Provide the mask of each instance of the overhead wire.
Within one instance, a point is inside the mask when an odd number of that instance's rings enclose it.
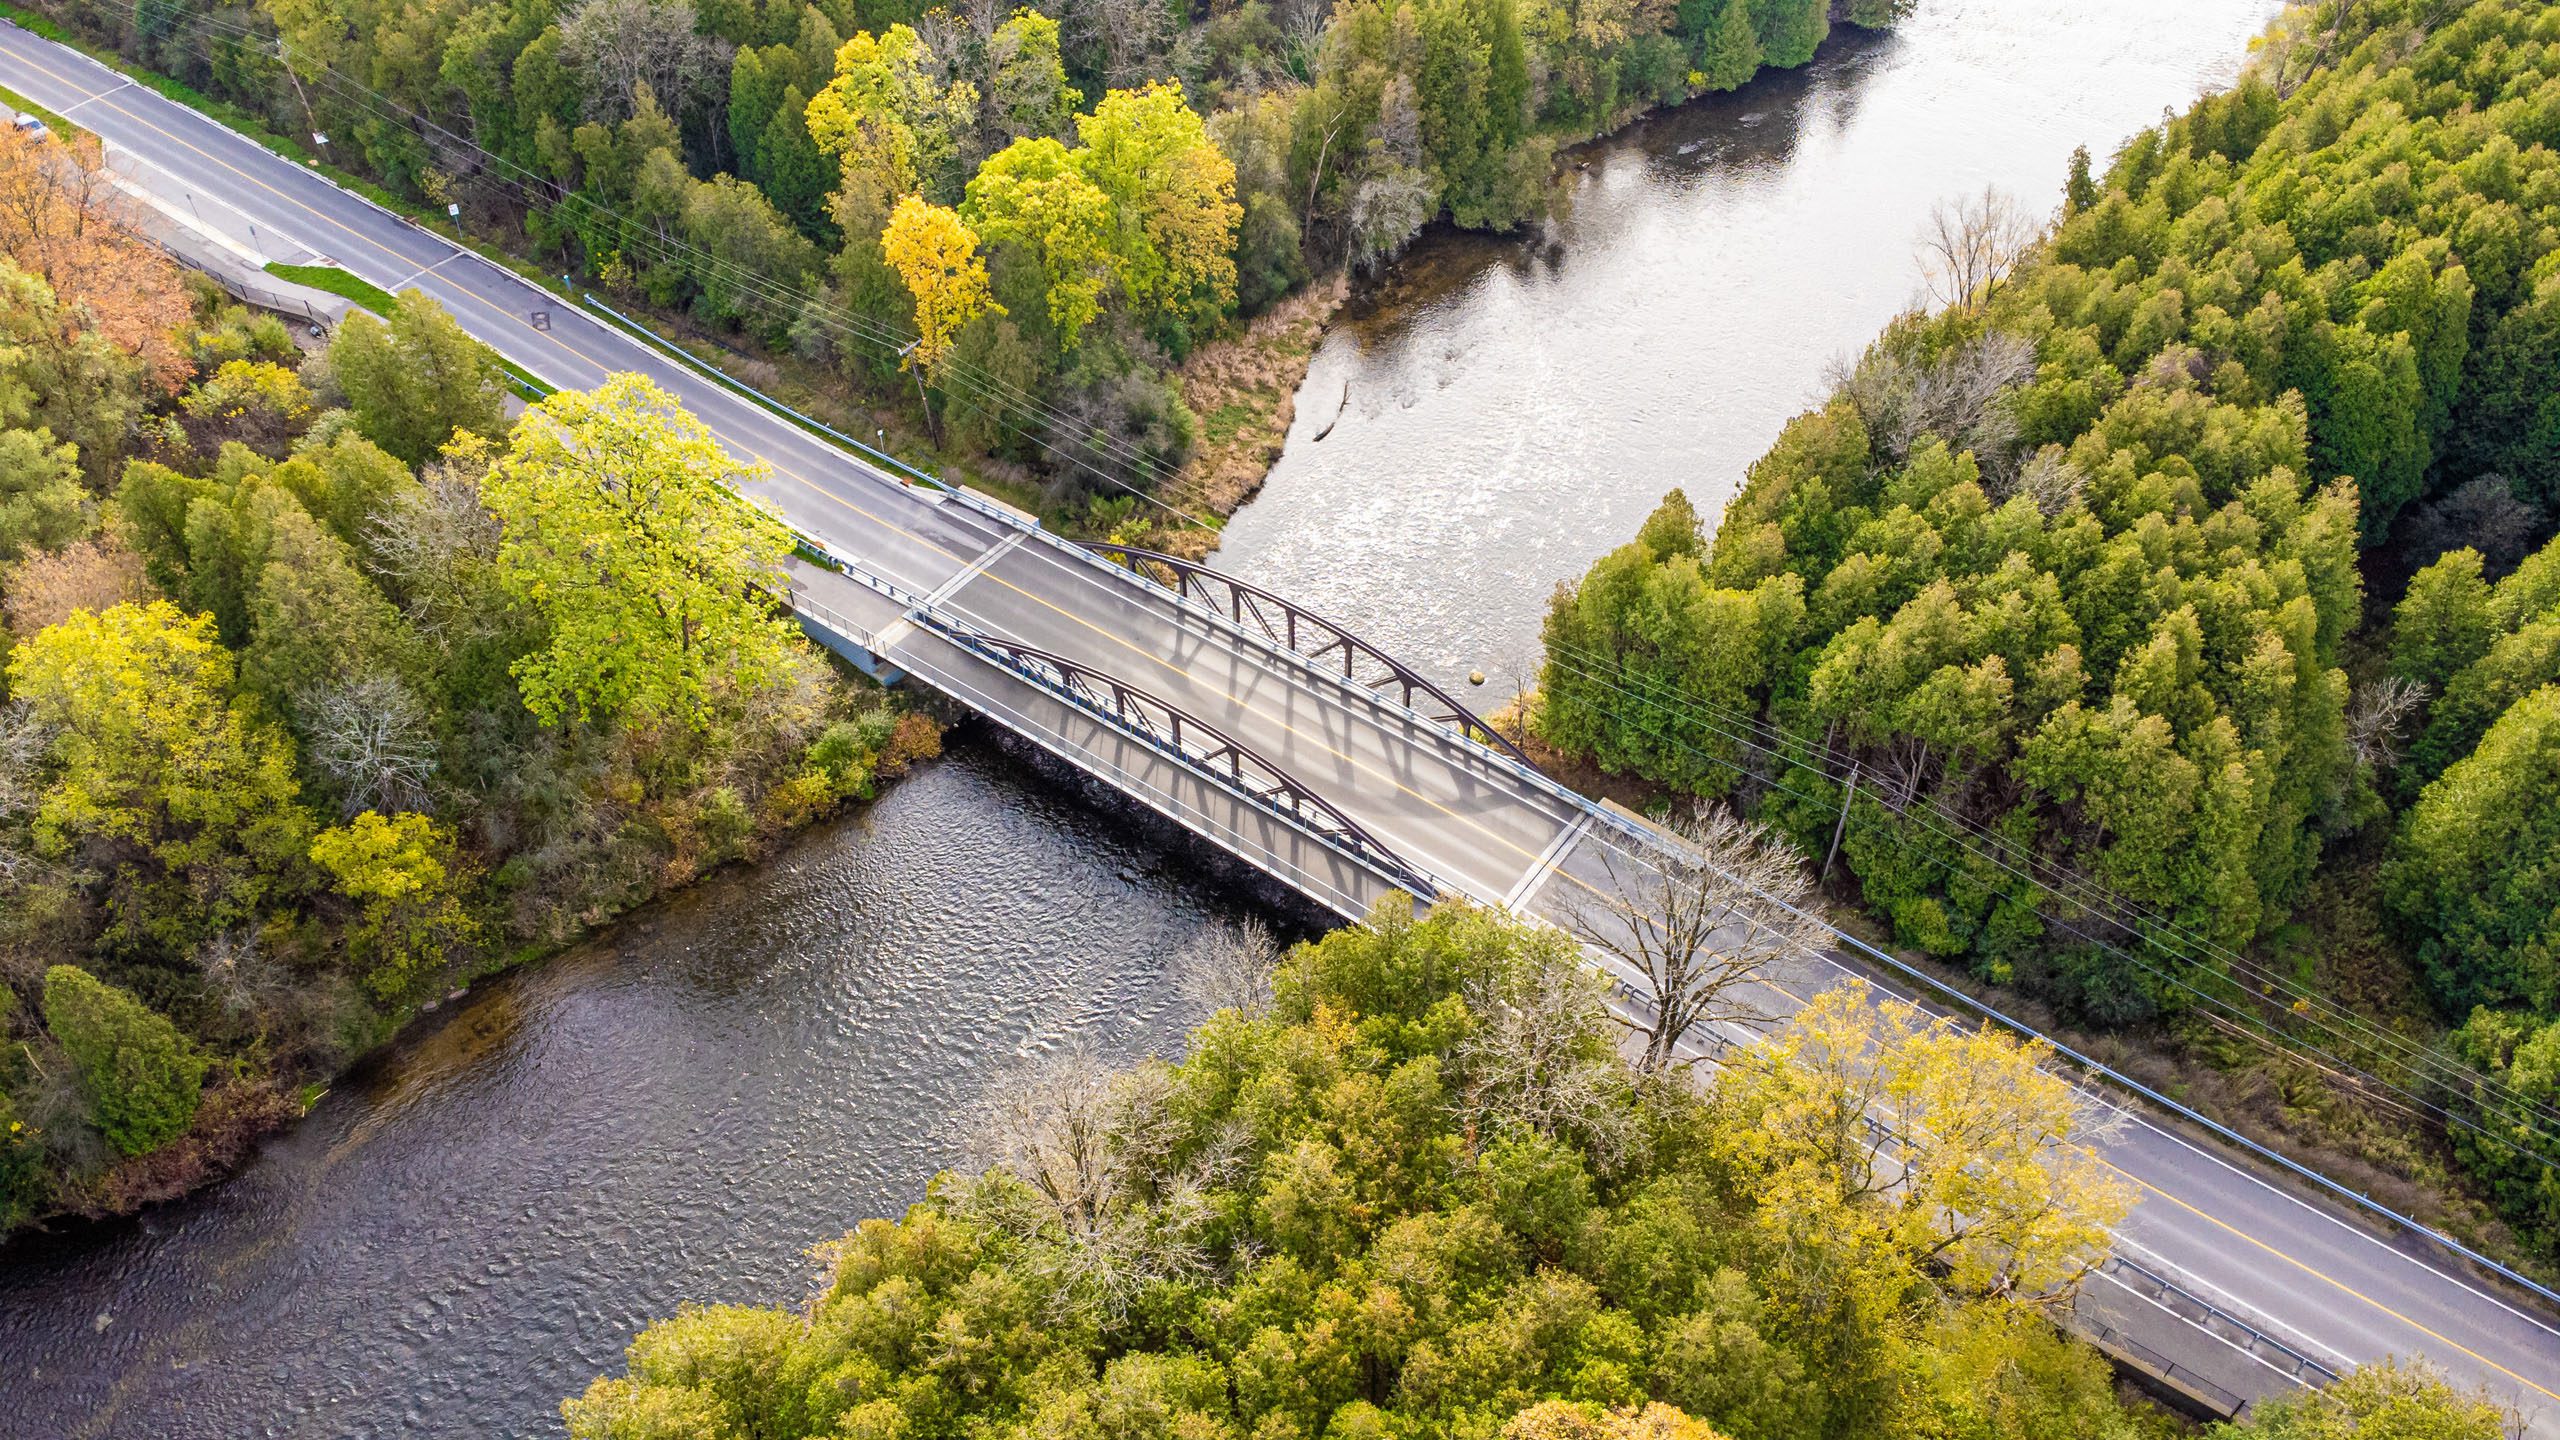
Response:
[[[2450,1088],[2506,1088],[2493,1077],[2351,1011],[2300,984],[2188,930],[2158,912],[2030,852],[2020,862],[2021,847],[1933,799],[1929,811],[2000,854],[1986,856],[2008,872],[2056,894],[2165,949],[2174,949],[2142,931],[2143,924],[2155,925],[2237,976],[2281,993],[2290,1014],[2345,1037],[2377,1057],[2397,1061]],[[1720,716],[1784,743],[1767,744],[1720,732],[1780,762],[1806,770],[1834,785],[1844,781],[1798,754],[1828,750],[1828,746],[1705,699],[1667,690],[1651,677],[1629,676],[1615,657],[1597,657],[1587,650],[1578,652],[1585,663],[1598,659],[1614,665],[1618,678],[1645,685],[1654,704],[1664,700],[1702,715]],[[2546,1125],[2560,1126],[2560,1110],[2509,1091]],[[1961,845],[1965,842],[1921,821],[1935,835]],[[2060,869],[2062,883],[2049,877]]]
[[[2527,1150],[2510,1138],[2483,1126],[2457,1111],[2386,1078],[2373,1075],[2339,1055],[2266,1027],[2263,1019],[2217,995],[2132,954],[2100,936],[2090,934],[2064,918],[2045,916],[2046,921],[2065,933],[2117,956],[2244,1024],[2243,1032],[2271,1052],[2305,1060],[2304,1049],[2328,1063],[2323,1068],[2359,1079],[2365,1087],[2383,1089],[2446,1123],[2469,1131],[2503,1147],[2547,1162],[2549,1155]],[[1746,775],[1752,774],[1738,762],[1655,727],[1656,737],[1713,763]],[[1608,678],[1568,661],[1564,667],[1626,698],[1658,707],[1661,702],[1614,685]],[[2510,1112],[2490,1116],[2547,1141],[2555,1138],[2549,1128]],[[1763,776],[1753,776],[1791,798],[1827,806],[1837,802],[1832,797],[1812,795]],[[1759,749],[1756,743],[1710,723],[1707,729],[1736,743]],[[1994,860],[2000,869],[2034,886],[2034,879]],[[1952,861],[1933,857],[1933,863],[1953,875]],[[1927,826],[1941,838],[1962,846],[1963,841]]]
[[[422,128],[484,160],[498,172],[492,177],[526,206],[585,210],[614,227],[618,240],[653,252],[662,263],[674,263],[782,312],[814,321],[838,336],[900,356],[916,339],[874,318],[832,303],[821,291],[793,289],[782,281],[642,224],[588,196],[532,171],[323,63],[317,77],[337,83],[338,99],[377,120]],[[994,410],[1028,422],[1025,437],[1059,463],[1088,474],[1194,527],[1214,528],[1210,521],[1173,503],[1191,498],[1180,473],[1121,436],[1086,425],[1007,381],[960,361],[936,366],[936,382]],[[1108,468],[1051,441],[1051,431],[1082,431],[1106,459],[1148,479],[1151,489],[1130,485]],[[218,16],[190,17],[199,29],[214,29],[246,44],[283,46],[279,38]],[[199,48],[210,56],[209,46],[198,36]]]

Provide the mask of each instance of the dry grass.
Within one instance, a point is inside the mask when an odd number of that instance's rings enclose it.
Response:
[[[1294,415],[1295,396],[1326,326],[1348,295],[1347,279],[1339,272],[1311,283],[1253,321],[1242,334],[1201,347],[1180,369],[1184,400],[1201,422],[1200,439],[1176,486],[1192,509],[1229,516],[1257,491],[1280,455]],[[1194,529],[1163,537],[1161,543],[1178,554],[1197,559],[1217,547],[1217,533]]]

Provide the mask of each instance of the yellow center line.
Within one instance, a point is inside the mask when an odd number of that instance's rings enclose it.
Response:
[[[2127,1173],[2109,1163],[2109,1168],[2145,1192],[2151,1194],[2305,1273],[2438,1343],[2444,1345],[2550,1399],[2560,1401],[2559,1393],[2510,1369],[2409,1316],[2182,1199]]]
[[[1366,774],[1371,774],[1467,828],[1534,863],[1540,854],[1333,745],[1325,736],[1309,736],[1285,717],[1275,716],[1212,681],[1204,682],[1190,671],[1079,614],[990,572],[985,578],[1165,670],[1279,726],[1282,731]],[[2547,1397],[2560,1401],[2559,1393],[2525,1377],[2192,1204],[2102,1161],[2136,1186],[2275,1257],[2423,1335]],[[85,95],[81,104],[103,100],[110,109],[312,216],[350,238],[401,264],[407,259],[371,237],[286,193],[109,98],[124,86]],[[807,489],[942,557],[965,564],[968,557],[877,513],[791,467],[766,461]],[[528,327],[526,333],[609,374],[618,367],[569,344],[553,333]],[[77,91],[81,87],[37,60],[21,58],[32,67]],[[1597,897],[1606,898],[1596,887],[1558,865],[1557,873]],[[1802,1005],[1802,998],[1775,986]]]

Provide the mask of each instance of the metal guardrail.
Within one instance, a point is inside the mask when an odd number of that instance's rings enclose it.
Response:
[[[2076,1325],[2077,1332],[2097,1345],[2100,1349],[2178,1389],[2191,1394],[2226,1420],[2237,1416],[2247,1403],[2246,1398],[2176,1362],[2109,1322],[2092,1320]]]
[[[210,279],[242,302],[280,314],[299,317],[312,326],[325,329],[333,322],[307,301],[284,295],[247,281],[164,244],[162,251],[183,267]]]
[[[1436,877],[1382,845],[1308,787],[1212,725],[1113,678],[1010,642],[996,641],[942,617],[927,598],[836,554],[822,542],[804,538],[801,552],[898,603],[907,620],[1147,746],[1175,764],[1426,902],[1444,891]],[[1276,875],[1276,856],[1248,853],[1240,844],[1227,844],[1232,853]],[[874,639],[862,647],[886,661]],[[1304,876],[1282,875],[1283,881],[1302,885]],[[1336,904],[1335,896],[1313,895],[1322,903]],[[1362,912],[1356,907],[1343,911],[1355,919]]]
[[[2305,1385],[2335,1383],[2340,1377],[2334,1368],[2261,1330],[2223,1308],[2187,1290],[2141,1264],[2112,1255],[2098,1268],[2129,1288]]]
[[[1503,751],[1518,763],[1535,768],[1527,755],[1438,684],[1349,628],[1271,591],[1204,564],[1149,549],[1101,541],[1079,541],[1084,549],[1102,556],[1169,593],[1184,604],[1221,616],[1237,628],[1259,632],[1266,641],[1376,695],[1399,689],[1402,708],[1447,729],[1463,740]],[[1416,704],[1417,697],[1427,697],[1439,713]]]

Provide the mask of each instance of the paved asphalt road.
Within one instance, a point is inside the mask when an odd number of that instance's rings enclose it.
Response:
[[[588,387],[617,371],[643,372],[674,395],[735,451],[770,467],[757,491],[792,521],[875,575],[932,601],[945,622],[1064,655],[1186,708],[1282,766],[1448,890],[1551,915],[1574,886],[1602,886],[1601,847],[1624,842],[1577,809],[1395,706],[1349,691],[996,514],[901,484],[618,330],[68,49],[0,24],[0,82],[105,138],[117,165],[172,215],[187,210],[285,260],[322,256],[386,289],[420,288],[506,357],[561,387]],[[2547,1316],[2500,1298],[2429,1251],[2277,1184],[2137,1110],[2106,1151],[2143,1198],[2122,1233],[2127,1255],[2338,1368],[2388,1355],[2420,1355],[2512,1403],[2535,1435],[2560,1437],[2560,1331]],[[1258,853],[1317,898],[1354,913],[1385,886],[1378,875],[1229,797],[944,636],[901,620],[899,605],[839,576],[810,572],[810,597],[870,636],[900,666],[1216,839]],[[2091,1296],[2143,1340],[2247,1394],[2269,1393],[2293,1383],[2255,1358],[2107,1280]],[[1808,972],[1791,991],[1839,977]]]

